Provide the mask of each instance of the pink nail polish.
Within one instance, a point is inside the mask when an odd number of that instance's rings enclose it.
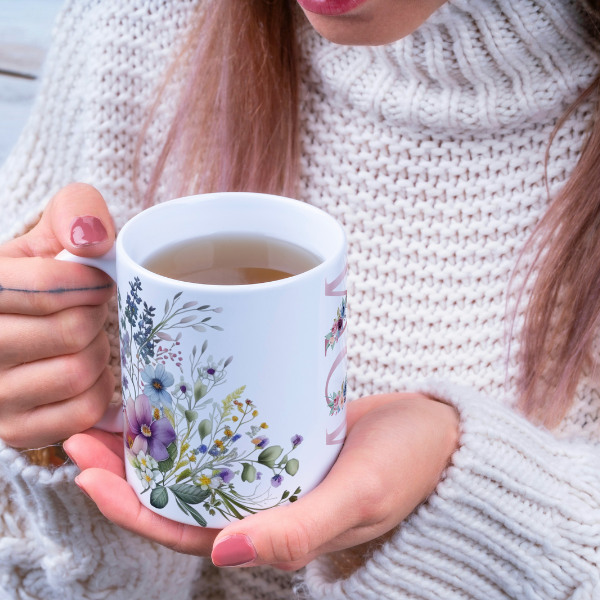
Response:
[[[71,225],[71,240],[72,244],[79,247],[83,247],[92,245],[106,241],[108,237],[107,232],[101,220],[94,216],[82,216],[74,219]]]
[[[212,552],[211,558],[215,566],[220,567],[226,567],[241,566],[254,561],[257,557],[256,551],[249,537],[243,534],[239,534],[223,538],[215,547]]]
[[[87,492],[78,480],[78,478],[77,476],[74,480],[75,483],[79,488],[87,497],[91,499],[90,495]]]

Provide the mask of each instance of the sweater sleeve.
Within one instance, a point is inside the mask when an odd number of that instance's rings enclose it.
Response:
[[[417,390],[450,403],[459,410],[461,422],[460,445],[436,490],[359,569],[346,579],[338,578],[333,562],[324,556],[307,566],[306,585],[313,596],[320,600],[364,599],[493,600],[497,599],[560,600],[596,600],[600,598],[600,448],[573,440],[558,441],[547,431],[537,428],[511,409],[470,389],[440,382],[428,382]]]
[[[171,598],[186,600],[190,597],[201,559],[180,554],[122,530],[106,520],[96,507],[72,481],[79,471],[71,464],[54,471],[32,465],[19,453],[0,442],[0,599],[5,600],[127,600],[140,599],[149,600]]]

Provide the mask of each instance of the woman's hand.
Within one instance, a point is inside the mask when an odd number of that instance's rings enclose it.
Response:
[[[113,281],[103,272],[81,265],[53,260],[63,248],[81,256],[97,256],[107,252],[114,240],[114,228],[106,206],[99,192],[87,185],[74,184],[64,188],[53,198],[38,225],[27,234],[0,247],[0,438],[13,447],[29,448],[47,445],[89,428],[101,418],[113,394],[114,378],[108,366],[110,347],[103,325],[107,315],[107,303],[115,290]]]
[[[348,434],[341,454],[327,477],[317,488],[293,503],[250,516],[220,531],[179,524],[153,513],[140,504],[135,494],[124,479],[123,447],[121,438],[95,430],[77,435],[65,442],[64,449],[82,470],[76,482],[96,503],[106,517],[121,527],[181,552],[211,557],[217,566],[254,566],[268,564],[287,570],[299,569],[321,554],[353,547],[382,536],[403,521],[434,489],[458,443],[458,415],[452,407],[418,394],[391,394],[367,397],[348,404]]]

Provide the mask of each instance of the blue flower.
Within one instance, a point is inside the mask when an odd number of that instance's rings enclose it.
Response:
[[[344,319],[346,314],[346,304],[347,303],[343,302],[340,311],[340,315],[341,319]]]
[[[208,448],[206,445],[203,444],[199,446],[195,451],[196,454],[204,454],[207,452]]]
[[[273,476],[271,479],[271,485],[276,488],[280,486],[283,480],[283,478],[280,474]]]
[[[127,378],[124,374],[122,380],[122,386],[124,390],[127,390],[128,388],[129,383]]]
[[[209,454],[214,457],[218,457],[220,453],[220,449],[216,446],[214,446],[210,449]]]
[[[141,373],[141,379],[145,382],[144,393],[149,399],[152,405],[157,406],[165,404],[170,408],[172,407],[172,399],[170,395],[166,390],[173,385],[174,381],[173,375],[167,372],[163,364],[158,364],[155,369],[149,364]]]
[[[242,437],[241,434],[235,434],[231,439],[232,442],[236,442],[238,440]]]

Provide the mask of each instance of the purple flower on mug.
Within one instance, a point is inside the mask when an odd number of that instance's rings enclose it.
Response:
[[[271,479],[271,485],[276,488],[280,486],[283,480],[283,478],[280,474],[273,476]]]
[[[210,375],[214,375],[216,371],[214,368],[208,368],[206,372]]]
[[[122,348],[121,349],[121,358],[122,366],[125,368],[127,368],[127,360],[126,351],[124,347]]]
[[[296,434],[291,438],[291,442],[294,448],[301,444],[303,441],[303,436]]]
[[[257,448],[261,448],[261,449],[265,447],[269,444],[269,440],[267,437],[263,436],[258,436],[258,437],[251,440],[251,441]]]
[[[157,461],[162,461],[169,458],[167,448],[176,438],[175,432],[169,420],[165,417],[152,421],[152,411],[148,397],[142,394],[134,400],[129,398],[126,409],[126,415],[129,427],[129,435],[134,437],[131,449],[135,455],[142,451],[149,454]]]
[[[235,434],[231,439],[232,442],[236,442],[238,440],[242,437],[241,434]]]
[[[256,473],[256,478],[257,480],[261,480],[262,476],[262,471],[261,473],[260,471]]]
[[[141,373],[141,377],[145,384],[144,389],[144,393],[152,404],[156,406],[165,405],[172,408],[172,399],[170,395],[166,390],[173,385],[174,381],[173,375],[166,371],[164,365],[158,363],[155,368],[148,364],[145,369]]]
[[[123,375],[122,380],[122,388],[127,391],[129,383],[126,375]]]
[[[234,478],[235,474],[231,469],[225,469],[219,473],[219,477],[223,480],[224,483],[230,483],[233,478]]]

